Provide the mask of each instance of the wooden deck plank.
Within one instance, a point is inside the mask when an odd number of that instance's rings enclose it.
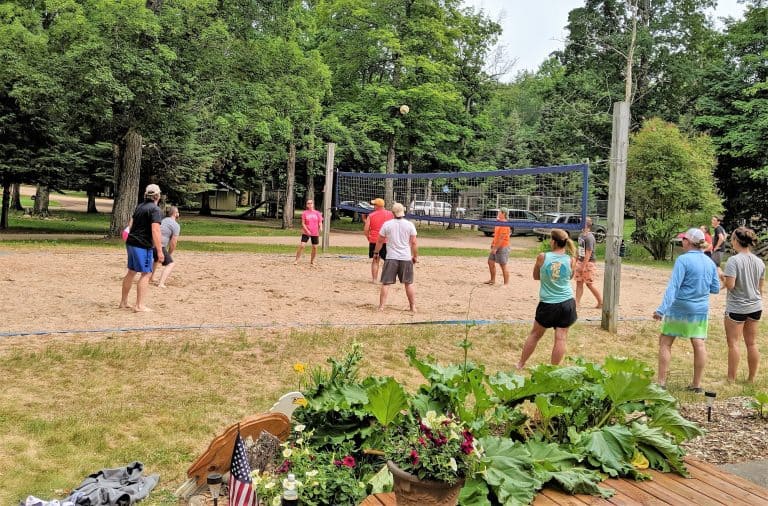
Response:
[[[740,489],[749,492],[752,496],[753,504],[768,503],[768,490],[748,480],[722,470],[713,465],[696,460],[692,459],[686,461],[691,472],[703,471],[703,476],[718,478],[718,482],[725,482],[734,485]],[[711,479],[706,480],[711,483]],[[694,471],[694,468],[699,471]]]
[[[612,500],[616,501],[620,498],[628,498],[643,505],[654,506],[661,506],[667,504],[655,496],[647,492],[640,487],[639,482],[623,479],[618,479],[612,478],[604,481],[601,485],[614,489],[617,493]]]
[[[563,491],[550,488],[544,488],[539,495],[545,495],[557,504],[581,504],[609,506],[613,503],[601,497],[583,494],[571,495]],[[575,500],[576,502],[571,503],[570,500]]]
[[[723,504],[709,497],[698,490],[694,490],[679,480],[680,477],[671,473],[663,473],[653,470],[648,473],[653,477],[653,481],[664,489],[674,493],[686,499],[691,504]],[[674,475],[678,479],[673,479]],[[681,479],[687,480],[685,477]]]
[[[692,459],[686,459],[691,477],[685,478],[674,474],[649,471],[652,480],[637,482],[625,479],[607,479],[601,485],[612,488],[616,491],[615,495],[607,500],[602,498],[585,495],[569,495],[559,490],[544,488],[534,499],[533,506],[570,506],[599,505],[636,506],[640,505],[659,506],[663,505],[682,506],[722,505],[727,506],[750,506],[760,504],[768,504],[768,489],[720,469],[712,465]],[[371,495],[363,501],[360,506],[396,506],[394,493]]]
[[[753,504],[754,496],[744,491],[735,485],[719,480],[716,487],[706,482],[707,476],[703,476],[700,470],[690,469],[694,471],[691,478],[685,478],[676,474],[668,475],[670,479],[677,481],[686,486],[722,504],[730,506],[749,506]]]
[[[536,495],[532,504],[534,506],[556,506],[559,504],[545,495],[539,493]]]
[[[367,497],[359,506],[396,506],[395,496],[394,493],[382,493],[373,495]]]

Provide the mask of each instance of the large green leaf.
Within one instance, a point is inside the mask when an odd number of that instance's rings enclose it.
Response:
[[[629,475],[634,475],[634,469],[630,462],[635,450],[635,441],[632,432],[626,427],[618,425],[604,427],[598,430],[582,433],[579,445],[585,449],[590,463],[599,468],[613,477]]]
[[[583,493],[605,497],[613,496],[613,490],[597,486],[604,478],[597,472],[579,465],[582,456],[568,451],[558,444],[530,440],[525,443],[526,448],[530,453],[535,474],[545,484],[553,480],[559,484],[564,490],[572,494]]]
[[[678,443],[703,435],[704,431],[696,424],[684,418],[676,408],[670,404],[656,405],[651,411],[651,418],[648,424],[651,427],[657,427],[672,435]]]
[[[480,439],[480,443],[486,453],[484,459],[487,466],[483,476],[501,504],[510,505],[517,505],[530,504],[543,483],[533,473],[531,455],[521,443],[490,436]]]
[[[631,425],[631,431],[640,449],[647,457],[651,466],[664,471],[672,470],[684,476],[688,476],[687,470],[683,461],[684,453],[680,446],[676,445],[664,432],[661,428],[655,427],[650,427],[636,422]],[[651,456],[656,457],[653,451],[648,451],[649,447],[663,455],[666,462],[661,468],[654,466],[659,465],[656,458],[652,459]]]
[[[513,391],[507,393],[508,402],[533,397],[536,395],[544,393],[560,393],[569,391],[580,387],[584,382],[584,367],[579,366],[559,367],[548,365],[540,365],[533,370],[529,381],[525,382],[523,386]]]
[[[460,492],[459,503],[462,506],[490,506],[491,503],[488,497],[489,493],[489,489],[487,483],[483,480],[478,478],[474,478],[466,481]]]
[[[390,425],[400,414],[400,412],[408,407],[408,399],[404,388],[395,379],[390,377],[382,384],[373,387],[367,391],[368,403],[367,408],[376,418],[381,425],[386,426]]]
[[[676,401],[667,391],[660,389],[657,385],[653,385],[649,378],[639,376],[635,374],[624,372],[618,372],[605,379],[604,384],[605,391],[608,396],[615,405],[633,401],[658,401],[670,403]]]

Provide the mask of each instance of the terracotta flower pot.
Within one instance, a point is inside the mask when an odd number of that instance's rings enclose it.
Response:
[[[422,480],[410,473],[404,471],[391,461],[387,461],[387,465],[394,478],[394,491],[396,498],[396,505],[401,506],[457,506],[460,491],[463,485],[462,479],[452,485],[439,481]]]

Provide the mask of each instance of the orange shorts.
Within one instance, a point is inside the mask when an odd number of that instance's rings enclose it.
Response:
[[[582,272],[584,261],[577,261],[576,268],[575,266],[574,280],[578,282],[590,283],[594,282],[596,271],[596,264],[593,262],[586,262],[586,270]]]

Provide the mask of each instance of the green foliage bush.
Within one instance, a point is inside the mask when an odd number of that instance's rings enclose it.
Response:
[[[330,371],[313,371],[310,386],[304,391],[309,405],[294,413],[294,418],[314,431],[316,439],[315,451],[337,454],[348,451],[368,467],[368,476],[358,476],[366,482],[374,475],[375,459],[365,449],[386,448],[400,425],[407,422],[412,413],[419,420],[431,412],[448,414],[478,437],[477,446],[481,458],[477,469],[467,477],[462,493],[461,504],[528,504],[543,486],[552,482],[572,493],[586,493],[608,497],[613,491],[598,486],[603,476],[647,479],[646,468],[687,475],[680,443],[702,434],[702,429],[680,416],[674,396],[652,383],[652,369],[638,360],[608,357],[602,365],[575,359],[567,366],[541,365],[532,369],[529,378],[513,372],[487,373],[483,365],[471,363],[441,365],[429,357],[420,358],[414,348],[408,348],[405,355],[426,381],[412,394],[408,394],[394,379],[371,376],[358,378],[363,357],[359,345],[355,345],[348,355],[339,361],[332,358]]]

